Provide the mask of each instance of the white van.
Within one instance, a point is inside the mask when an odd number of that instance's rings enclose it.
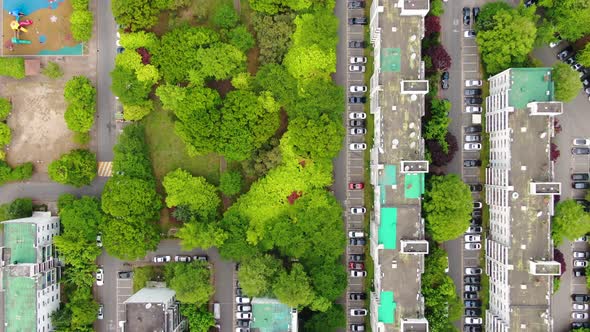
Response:
[[[214,319],[219,320],[221,315],[221,312],[220,303],[214,303],[213,310],[214,315]]]

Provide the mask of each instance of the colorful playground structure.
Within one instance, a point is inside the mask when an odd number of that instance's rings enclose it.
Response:
[[[16,9],[9,12],[10,15],[15,16],[15,20],[10,23],[10,28],[14,31],[15,35],[11,40],[13,44],[31,44],[31,40],[20,39],[20,32],[26,32],[28,31],[25,27],[32,25],[33,21],[28,19],[24,20],[20,19],[26,15],[19,10],[20,9]]]

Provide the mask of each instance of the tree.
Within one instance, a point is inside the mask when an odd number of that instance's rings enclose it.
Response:
[[[590,215],[584,211],[584,207],[571,198],[567,200],[561,201],[555,206],[555,214],[552,221],[552,237],[556,246],[560,244],[564,238],[571,240],[578,238],[590,232]]]
[[[225,213],[220,223],[220,227],[225,230],[228,236],[224,243],[219,247],[220,256],[227,260],[242,261],[246,260],[259,254],[260,252],[257,247],[244,240],[246,237],[249,221],[235,208],[230,208]]]
[[[12,109],[12,105],[9,99],[4,98],[0,97],[0,121],[5,121],[6,119],[9,115]]]
[[[259,67],[255,77],[255,86],[257,91],[270,91],[275,99],[276,99],[282,107],[289,108],[297,97],[297,82],[293,76],[291,76],[284,66],[272,63]],[[276,84],[276,82],[281,82],[281,84]],[[342,93],[342,98],[344,97]]]
[[[333,10],[320,8],[310,13],[301,14],[296,17],[294,21],[296,28],[292,37],[294,46],[304,47],[316,45],[325,52],[336,48],[338,41],[337,33],[338,27],[338,18],[333,14]]]
[[[229,196],[233,196],[240,193],[242,186],[242,176],[239,172],[235,171],[226,171],[221,174],[220,181],[219,189],[224,195]]]
[[[154,110],[153,101],[147,100],[140,104],[134,105],[123,105],[123,116],[126,121],[138,121],[142,119]]]
[[[455,154],[458,150],[458,145],[456,137],[450,133],[446,133],[446,145],[447,149],[445,150],[438,140],[426,140],[426,146],[429,153],[430,153],[432,164],[436,166],[444,166],[450,162],[453,158]]]
[[[159,41],[158,37],[152,32],[148,32],[141,30],[140,31],[125,33],[121,34],[120,41],[121,46],[129,50],[136,50],[139,48],[144,47],[148,50],[151,51],[158,47]]]
[[[213,13],[212,21],[217,27],[225,29],[230,29],[236,26],[239,21],[239,17],[232,4],[225,3],[217,7],[214,14]]]
[[[207,332],[210,328],[215,326],[216,322],[213,314],[207,310],[204,306],[200,307],[193,305],[181,305],[180,310],[181,314],[186,317],[188,321],[189,329],[192,332]]]
[[[24,58],[20,57],[0,57],[0,76],[8,76],[17,79],[21,79],[25,77]]]
[[[134,216],[121,218],[107,218],[106,223],[102,226],[103,236],[103,244],[108,254],[124,260],[133,260],[145,257],[148,251],[152,251],[156,249],[160,240],[159,231],[156,225]]]
[[[134,178],[138,178],[150,181],[154,180],[151,163],[147,144],[145,140],[144,131],[144,126],[140,124],[126,125],[121,135],[119,135],[117,144],[114,146],[113,171],[114,174],[123,175]]]
[[[433,66],[435,70],[448,70],[451,66],[451,57],[447,52],[442,45],[437,45],[429,49],[428,54],[431,57]]]
[[[69,293],[69,301],[66,305],[71,311],[71,327],[75,329],[89,325],[90,325],[96,320],[99,304],[93,299],[91,287],[84,287],[82,288],[76,288],[71,295]]]
[[[440,19],[438,16],[426,16],[424,20],[425,30],[425,36],[429,36],[433,33],[440,33],[441,30]]]
[[[12,136],[12,133],[10,128],[6,123],[2,122],[0,122],[0,147],[4,147],[6,145],[10,144]]]
[[[304,332],[334,332],[341,328],[344,328],[346,325],[346,315],[342,306],[338,304],[334,304],[327,311],[323,312],[314,312],[309,320],[305,321],[303,328]]]
[[[465,232],[469,225],[472,209],[472,200],[471,193],[468,186],[455,174],[441,176],[433,176],[430,181],[430,187],[425,194],[425,200],[423,208],[426,215],[427,228],[433,239],[438,242],[442,242],[456,238]]]
[[[70,28],[72,33],[72,37],[76,40],[82,42],[87,42],[91,39],[94,22],[93,14],[88,10],[74,10],[70,17]]]
[[[211,184],[203,177],[194,177],[188,172],[180,168],[168,173],[163,179],[162,184],[165,189],[167,194],[166,203],[168,207],[172,207],[182,205],[188,206],[191,210],[195,212],[204,220],[212,220],[217,214],[221,201],[217,193],[216,187]]]
[[[305,158],[318,159],[331,159],[337,156],[340,151],[345,133],[341,121],[334,121],[326,114],[322,114],[319,119],[300,116],[290,121],[288,127],[288,141],[293,147],[295,153]]]
[[[112,82],[111,89],[114,94],[119,97],[121,102],[125,105],[135,105],[144,103],[148,98],[148,96],[151,90],[151,84],[139,81],[134,71],[120,66],[115,66],[114,70],[111,72]]]
[[[271,293],[272,285],[274,284],[279,272],[283,271],[281,261],[268,254],[264,254],[251,257],[241,263],[237,274],[240,281],[241,289],[250,297],[256,297],[267,296]]]
[[[232,45],[224,43],[216,43],[208,48],[201,48],[197,49],[196,53],[200,63],[199,73],[205,78],[212,78],[216,80],[221,80],[226,79],[239,72],[245,70],[245,65],[246,57],[239,49]]]
[[[504,2],[489,2],[482,7],[480,12],[475,23],[476,30],[479,32],[480,31],[492,30],[496,24],[494,17],[498,12],[505,11],[509,11],[512,9],[508,3]]]
[[[326,262],[323,264],[316,265],[311,268],[310,273],[311,281],[317,295],[327,298],[330,301],[334,301],[340,297],[345,291],[347,286],[348,274],[346,267],[342,265],[340,261],[334,261],[330,262]]]
[[[273,291],[277,299],[281,302],[291,307],[297,308],[301,308],[310,304],[314,299],[315,295],[310,284],[310,280],[304,270],[302,265],[298,263],[294,263],[289,272],[285,271],[280,271],[276,280],[273,286]]]
[[[443,4],[441,0],[432,0],[430,6],[430,10],[429,14],[436,16],[441,16],[444,12],[444,8]]]
[[[154,183],[149,181],[120,175],[116,175],[108,180],[105,185],[102,195],[102,208],[104,212],[119,218],[132,217],[148,219],[153,219],[159,216],[159,211],[161,207],[160,197],[156,192]]]
[[[32,201],[30,198],[18,198],[13,201],[9,206],[8,210],[8,214],[10,219],[17,219],[31,217],[33,208]]]
[[[582,88],[582,84],[579,78],[578,73],[574,70],[568,65],[561,62],[557,62],[553,68],[553,80],[555,84],[555,99],[561,101],[565,102],[569,102],[573,100],[579,93]]]
[[[195,261],[190,263],[170,263],[166,264],[165,271],[166,279],[170,288],[175,290],[177,299],[181,302],[200,306],[207,303],[214,292],[214,288],[210,283],[210,278],[211,270],[207,268],[206,263],[199,261]]]
[[[590,43],[588,43],[577,55],[577,59],[580,64],[586,67],[590,67]]]
[[[543,4],[548,8],[547,15],[562,38],[573,42],[590,33],[590,28],[586,22],[590,21],[590,8],[586,0],[564,0],[562,1],[547,1]]]
[[[294,45],[286,55],[283,63],[291,75],[300,80],[313,79],[321,79],[328,80],[330,74],[336,71],[336,54],[334,49],[328,50],[323,50],[317,45],[312,45],[308,47]]]
[[[252,26],[256,33],[257,44],[260,49],[259,61],[262,64],[274,63],[281,64],[285,55],[290,48],[292,43],[291,38],[295,29],[294,20],[295,15],[289,13],[273,15],[273,16],[261,14],[255,12],[252,18]]]
[[[97,172],[97,163],[95,154],[87,150],[77,149],[61,156],[60,159],[53,161],[48,168],[48,174],[51,179],[59,183],[72,185],[76,187],[80,187],[85,185],[89,185],[96,176]]]
[[[69,129],[75,132],[84,133],[90,131],[94,122],[94,117],[96,109],[96,90],[89,79],[83,76],[76,76],[67,82],[64,88],[64,95],[65,99],[68,103],[68,106],[64,116],[67,125]]]
[[[72,0],[72,6],[74,10],[88,10],[89,6],[89,0]]]
[[[253,0],[250,4],[252,8],[257,11],[272,15],[277,13],[281,11],[285,11],[289,9],[296,11],[302,11],[310,7],[312,3],[310,0]]]
[[[309,80],[298,84],[299,93],[294,106],[287,109],[288,114],[291,119],[301,116],[306,116],[312,118],[318,118],[323,114],[327,114],[335,121],[342,121],[342,114],[344,111],[344,103],[340,102],[345,98],[345,92],[341,87],[337,86],[331,81],[326,81],[319,79],[314,80]]]
[[[135,31],[149,29],[157,23],[157,18],[159,13],[159,9],[156,5],[156,1],[150,2],[146,2],[142,0],[114,0],[112,3],[112,11],[115,18],[118,23],[129,28],[131,31]]]
[[[0,160],[0,184],[11,181],[16,181],[28,179],[32,176],[33,168],[32,163],[25,163],[17,166],[13,168],[3,160]]]
[[[50,60],[42,71],[42,74],[48,77],[49,78],[55,79],[59,78],[63,76],[63,71],[57,63],[51,61]]]
[[[254,38],[245,25],[240,25],[229,31],[228,39],[229,37],[229,43],[234,46],[242,52],[246,52],[252,48],[255,44]]]
[[[223,229],[222,229],[214,222],[204,222],[196,220],[192,220],[189,222],[185,222],[175,235],[181,240],[181,247],[187,251],[197,248],[207,249],[211,247],[217,247],[221,246],[228,236]]]

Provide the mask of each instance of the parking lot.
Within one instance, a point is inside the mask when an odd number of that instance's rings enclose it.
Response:
[[[126,320],[125,315],[125,308],[124,303],[133,293],[133,279],[129,278],[123,279],[118,277],[116,280],[117,285],[116,285],[117,313],[117,322]]]

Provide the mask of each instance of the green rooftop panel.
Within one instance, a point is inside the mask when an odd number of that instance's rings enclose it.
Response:
[[[424,173],[418,173],[416,174],[406,174],[404,178],[405,196],[407,198],[416,199],[420,198],[424,191]]]
[[[552,79],[552,68],[511,68],[510,72],[511,88],[509,92],[509,105],[510,105],[517,109],[524,109],[529,102],[537,101],[541,102],[552,101],[554,100],[554,83]]]
[[[269,300],[268,303],[259,303],[265,301],[265,299],[260,299],[256,298],[252,303],[252,310],[254,318],[251,324],[251,329],[258,329],[259,332],[288,332],[291,321],[291,310],[288,306],[278,302],[275,300]]]
[[[381,72],[400,72],[401,68],[401,48],[381,48]]]
[[[383,245],[385,250],[386,249],[392,250],[396,249],[397,237],[397,208],[385,207],[381,209],[381,222],[379,227],[378,236],[378,243]]]
[[[11,263],[36,263],[36,249],[34,248],[36,233],[36,225],[31,223],[5,223],[4,228],[5,246],[10,248],[11,252]]]
[[[378,321],[387,324],[393,324],[395,321],[395,312],[397,304],[394,301],[394,295],[392,291],[382,291],[380,297],[380,304],[378,308]]]
[[[24,277],[10,277],[6,276],[4,281],[6,290],[5,295],[5,332],[11,332],[36,331],[36,287],[34,279]]]

